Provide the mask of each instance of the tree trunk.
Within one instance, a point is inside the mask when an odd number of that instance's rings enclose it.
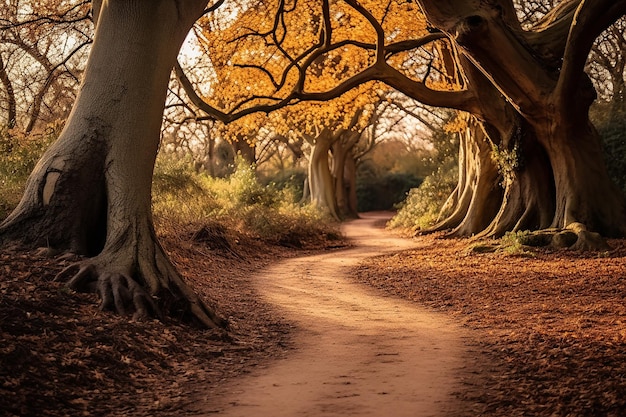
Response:
[[[232,144],[236,154],[240,155],[249,165],[253,165],[257,163],[256,156],[256,152],[255,145],[247,140],[247,138],[243,136],[237,135]]]
[[[344,173],[344,186],[346,187],[347,203],[346,211],[348,216],[354,218],[359,218],[358,209],[357,186],[357,165],[354,156],[350,153],[345,160]]]
[[[311,151],[308,169],[308,178],[311,203],[326,212],[336,220],[340,219],[337,210],[333,177],[330,170],[329,161],[329,152],[333,142],[335,139],[330,131],[324,129],[310,142],[311,146]]]
[[[66,125],[57,142],[48,149],[30,176],[25,193],[19,205],[1,226],[2,240],[16,239],[28,245],[41,245],[95,257],[72,266],[59,275],[60,279],[70,278],[69,285],[78,290],[96,291],[102,299],[101,307],[140,317],[165,313],[195,320],[211,328],[222,323],[184,283],[158,242],[153,227],[150,207],[152,174],[159,141],[160,128],[169,76],[179,49],[190,27],[202,12],[205,2],[198,0],[183,3],[173,0],[148,1],[105,0],[94,4],[94,14],[97,18],[95,37],[81,89]]]
[[[581,122],[569,120],[564,123],[565,126],[556,126],[552,133],[541,132],[541,136],[547,144],[556,186],[556,208],[552,227],[564,228],[573,223],[583,223],[589,229],[607,236],[622,236],[626,230],[624,223],[624,208],[621,193],[609,178],[604,162],[601,140],[594,127],[586,120],[586,126],[580,126]],[[573,127],[568,130],[567,125]]]
[[[461,133],[459,163],[459,178],[457,186],[449,200],[454,206],[448,209],[452,212],[449,216],[426,231],[450,230],[449,235],[454,236],[471,236],[481,232],[491,223],[501,204],[502,198],[501,176],[491,156],[492,148],[491,144],[475,119],[468,116],[468,127]]]
[[[499,237],[510,231],[531,230],[543,229],[550,226],[554,214],[555,206],[554,197],[555,189],[549,160],[542,147],[535,143],[532,147],[528,145],[524,146],[523,165],[518,171],[512,173],[512,178],[506,183],[501,207],[491,224],[479,236],[486,236]]]
[[[358,141],[360,134],[354,131],[344,131],[339,134],[338,140],[333,141],[331,146],[332,154],[332,174],[334,181],[335,196],[336,204],[339,215],[343,218],[358,218],[358,214],[355,207],[350,201],[351,197],[350,192],[356,193],[354,184],[346,183],[346,167],[348,160],[352,160],[354,166],[354,161],[351,154],[353,148]],[[353,182],[356,183],[355,177]]]
[[[522,31],[512,14],[503,13],[503,4],[513,10],[510,0],[500,4],[459,0],[418,0],[430,23],[445,32],[460,46],[459,50],[480,70],[524,119],[548,157],[552,175],[548,175],[546,165],[540,173],[516,178],[525,182],[516,184],[517,189],[509,189],[505,197],[509,202],[521,198],[514,193],[526,195],[526,205],[546,198],[549,188],[544,182],[554,178],[554,197],[546,200],[554,205],[551,226],[564,229],[573,223],[582,223],[588,228],[609,236],[626,234],[624,203],[622,197],[611,182],[605,167],[599,138],[588,118],[588,109],[595,96],[592,85],[583,71],[584,61],[596,35],[616,18],[626,6],[625,2],[566,2],[535,30]],[[547,207],[542,206],[532,215],[510,205],[508,214],[502,211],[500,216],[501,226],[492,225],[491,229],[500,233],[507,223],[511,226],[513,213],[522,213],[514,227],[519,227],[532,217],[536,217],[534,224],[544,225]],[[539,181],[544,181],[538,195],[536,187]],[[535,164],[533,169],[542,169]]]
[[[7,119],[6,126],[10,129],[14,128],[16,124],[17,113],[17,109],[15,95],[12,83],[9,76],[4,63],[1,55],[0,58],[0,82],[1,82],[6,94],[7,110]]]

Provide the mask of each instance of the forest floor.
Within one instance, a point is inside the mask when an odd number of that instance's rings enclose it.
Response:
[[[187,280],[230,321],[230,332],[201,331],[177,324],[154,321],[136,322],[97,310],[96,296],[74,293],[52,279],[69,261],[20,252],[0,251],[0,415],[15,416],[176,416],[198,414],[198,397],[208,398],[249,374],[296,353],[299,330],[286,315],[258,296],[254,273],[278,260],[332,251],[340,260],[343,243],[334,241],[309,246],[305,251],[272,246],[240,236],[230,236],[231,249],[192,241],[193,232],[161,237],[164,245]],[[476,381],[458,389],[456,396],[467,408],[469,416],[615,416],[626,415],[626,240],[609,241],[614,249],[600,254],[550,250],[485,253],[470,250],[472,241],[425,236],[414,239],[415,248],[367,259],[351,269],[351,279],[373,286],[383,296],[391,294],[446,315],[474,340],[470,344],[490,364],[481,369]]]

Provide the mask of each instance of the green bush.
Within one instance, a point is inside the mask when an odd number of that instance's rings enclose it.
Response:
[[[623,192],[626,193],[626,115],[623,117],[616,117],[601,124],[598,128],[598,130],[604,142],[605,158],[609,174],[614,181]]]
[[[301,246],[307,241],[318,238],[338,238],[339,234],[331,223],[320,211],[311,206],[299,206],[296,192],[292,187],[286,186],[281,189],[274,184],[263,185],[257,178],[253,167],[249,166],[241,158],[237,161],[235,173],[226,178],[213,178],[203,173],[195,173],[190,162],[171,160],[166,156],[160,156],[155,168],[153,188],[153,209],[157,222],[165,227],[172,227],[172,223],[203,224],[218,222],[228,228],[253,237],[289,246]]]
[[[268,186],[272,186],[278,189],[278,190],[289,189],[293,192],[297,201],[302,200],[305,179],[307,178],[307,173],[305,169],[301,168],[292,168],[270,175],[266,175],[260,178],[260,182],[264,185]]]
[[[398,229],[408,229],[413,231],[426,228],[433,225],[437,220],[443,205],[456,186],[458,177],[458,166],[451,161],[439,167],[433,174],[424,179],[421,185],[417,188],[411,189],[406,199],[401,203],[397,205],[399,210],[395,217],[389,222],[388,227]]]

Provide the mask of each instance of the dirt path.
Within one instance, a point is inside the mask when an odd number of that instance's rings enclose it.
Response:
[[[356,244],[352,249],[283,261],[263,271],[254,281],[258,283],[258,291],[297,327],[294,342],[295,350],[284,359],[271,364],[231,383],[225,388],[222,405],[210,411],[210,415],[255,417],[354,416],[451,416],[460,408],[452,392],[458,389],[465,366],[466,349],[463,342],[466,337],[464,331],[443,317],[398,299],[382,296],[345,278],[349,268],[368,257],[412,247],[412,241],[393,237],[379,228],[384,218],[380,215],[370,215],[346,225],[344,231]]]

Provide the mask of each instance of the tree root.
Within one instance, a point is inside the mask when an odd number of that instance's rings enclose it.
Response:
[[[598,233],[588,231],[584,224],[578,223],[572,223],[564,229],[545,229],[527,233],[517,236],[519,243],[526,246],[535,247],[545,247],[547,246],[558,249],[566,249],[584,251],[595,251],[602,252],[611,250],[611,248],[603,237]]]
[[[609,251],[611,248],[605,240],[599,233],[588,231],[585,225],[578,223],[572,223],[565,228],[577,234],[577,241],[569,248],[584,251]]]
[[[108,310],[124,315],[129,315],[138,320],[154,317],[162,320],[166,315],[182,321],[194,323],[205,328],[227,328],[227,322],[212,311],[183,280],[162,249],[151,234],[147,234],[148,238],[140,234],[138,239],[131,238],[129,242],[107,248],[95,257],[79,261],[67,267],[56,276],[55,281],[67,282],[68,287],[76,291],[95,293],[100,297],[100,310]]]
[[[124,274],[119,273],[99,272],[94,264],[85,261],[67,267],[56,276],[55,281],[66,281],[67,277],[72,276],[67,282],[68,287],[79,292],[92,292],[97,294],[101,300],[100,309],[104,311],[112,311],[122,315],[132,315],[133,319],[144,320],[154,316],[162,320],[163,315],[153,299],[135,280]]]

